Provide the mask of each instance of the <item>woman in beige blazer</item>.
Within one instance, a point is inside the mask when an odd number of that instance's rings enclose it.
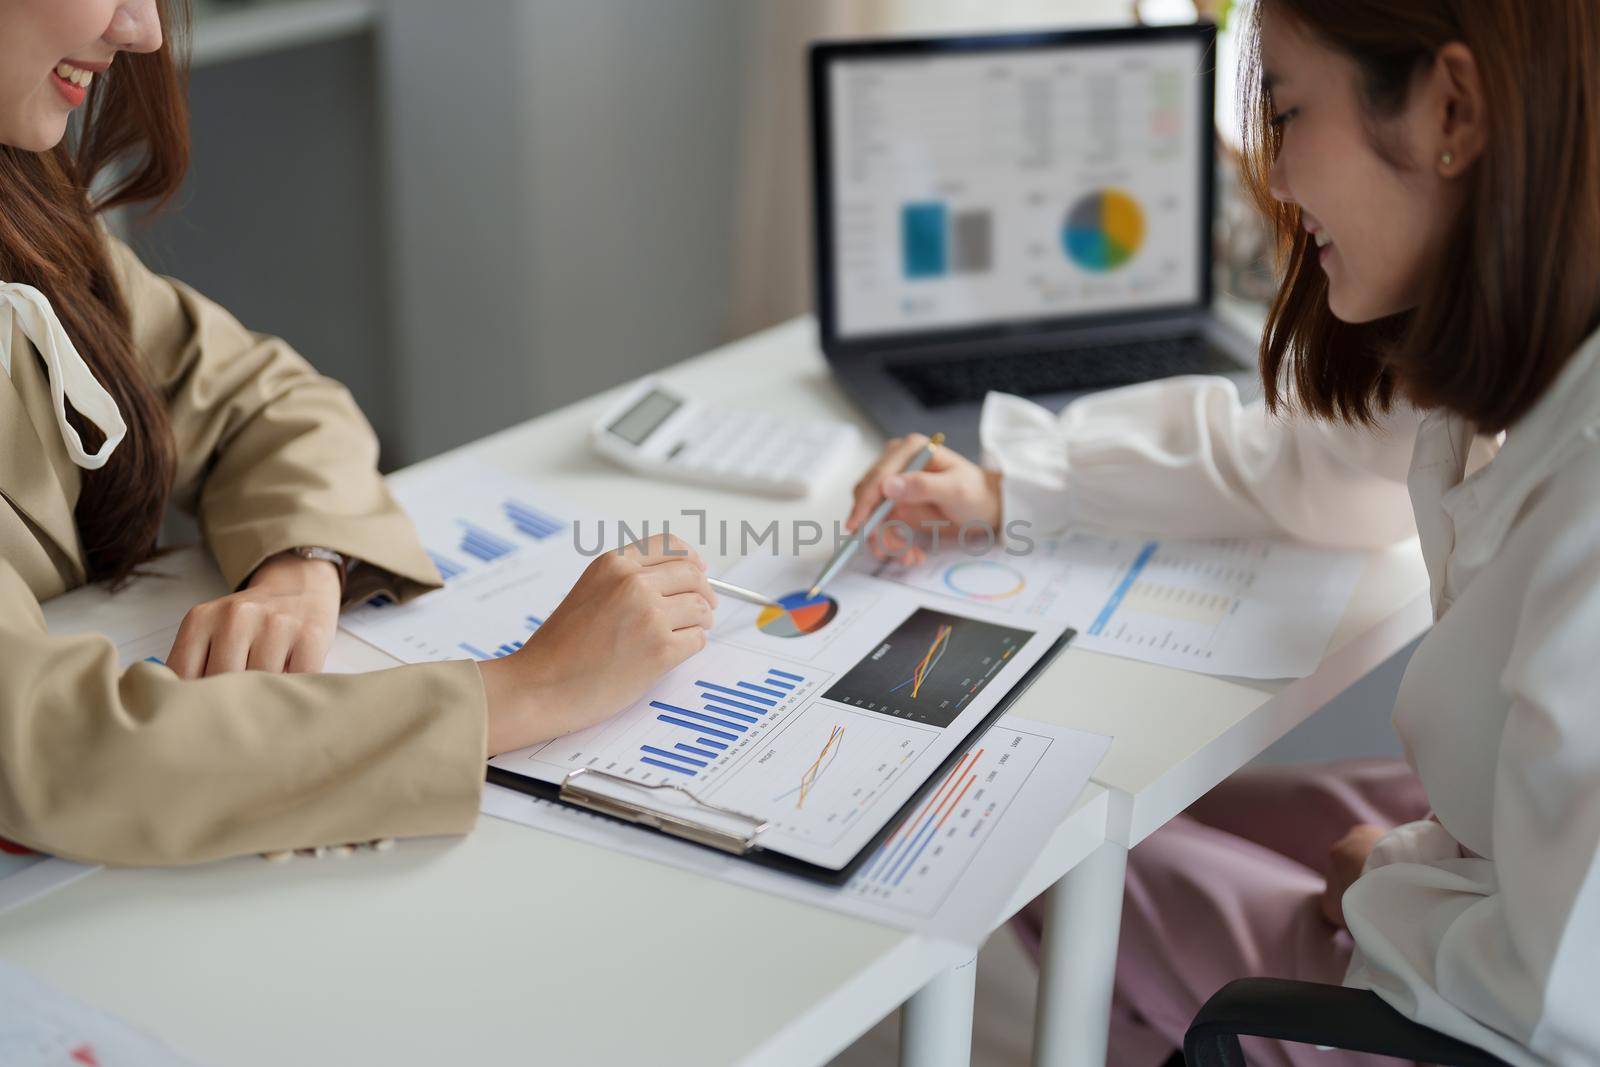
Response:
[[[403,599],[438,585],[438,576],[376,471],[376,440],[344,388],[322,377],[280,340],[248,332],[222,309],[181,283],[153,275],[99,224],[97,212],[123,203],[164,200],[180,182],[187,156],[181,80],[168,44],[174,13],[152,0],[8,0],[0,14],[0,836],[57,855],[110,864],[163,864],[396,836],[464,832],[474,821],[486,755],[535,743],[605,718],[640,695],[653,679],[702,647],[715,603],[700,560],[678,542],[651,541],[599,557],[521,653],[498,661],[422,664],[361,676],[319,675],[342,603],[385,589]],[[193,512],[233,594],[191,610],[164,665],[121,667],[104,637],[50,635],[39,602],[92,580],[123,580],[151,556],[168,499]],[[97,204],[86,194],[95,176],[119,160],[123,176]],[[70,144],[63,139],[75,108],[85,120]]]

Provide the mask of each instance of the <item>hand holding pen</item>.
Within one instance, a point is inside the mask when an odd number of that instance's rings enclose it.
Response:
[[[1000,472],[987,471],[942,444],[942,433],[929,437],[917,434],[889,441],[879,459],[855,487],[853,509],[844,526],[853,535],[838,548],[807,593],[812,598],[851,562],[863,543],[871,545],[876,555],[894,554],[908,563],[919,563],[924,553],[914,542],[915,533],[933,530],[936,523],[946,542],[956,542],[963,529],[980,523],[998,537],[1001,517]],[[763,594],[711,578],[711,585],[721,593],[756,604],[773,605],[777,603]],[[892,525],[883,527],[893,519],[905,524],[911,531]]]
[[[925,551],[914,542],[914,535],[939,531],[940,544],[955,544],[963,527],[975,530],[980,524],[993,532],[999,544],[1002,509],[1000,472],[986,470],[955,451],[919,434],[889,441],[875,463],[855,486],[853,506],[844,528],[853,532],[862,531],[875,511],[887,503],[892,504],[880,522],[863,535],[876,555],[893,555],[910,564],[921,562]],[[914,471],[908,469],[909,462],[932,444],[926,466]]]

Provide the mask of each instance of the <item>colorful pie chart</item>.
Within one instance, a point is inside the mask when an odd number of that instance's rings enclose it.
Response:
[[[1088,194],[1076,202],[1067,214],[1062,233],[1063,246],[1068,258],[1086,270],[1101,273],[1114,270],[1129,261],[1141,247],[1145,233],[1144,215],[1137,200],[1121,190],[1105,189]]]
[[[838,605],[833,599],[823,594],[810,598],[805,591],[797,591],[777,598],[780,606],[763,607],[757,619],[757,625],[760,631],[771,636],[789,638],[804,636],[822,628],[836,615]]]

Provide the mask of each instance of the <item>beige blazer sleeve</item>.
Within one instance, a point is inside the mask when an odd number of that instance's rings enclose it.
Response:
[[[227,311],[180,282],[153,274],[123,243],[108,237],[113,264],[130,310],[135,345],[159,387],[167,394],[179,459],[174,498],[177,505],[198,515],[203,535],[230,586],[238,588],[266,557],[300,544],[328,547],[378,568],[367,584],[385,587],[402,600],[440,584],[438,574],[379,475],[377,438],[344,387],[319,374],[283,340],[248,331]]]
[[[485,763],[484,698],[477,666],[467,661],[415,665],[362,675],[279,675],[244,672],[185,682],[161,665],[141,664],[121,670],[112,643],[97,635],[51,636],[31,592],[9,564],[0,559],[0,835],[44,852],[88,862],[125,865],[184,864],[241,854],[391,837],[466,832],[475,818]]]
[[[103,636],[51,636],[24,570],[46,535],[9,508],[0,518],[0,587],[0,836],[67,858],[111,864],[180,864],[240,854],[399,836],[465,832],[475,819],[485,760],[485,698],[477,667],[469,662],[422,664],[366,675],[270,675],[252,671],[187,682],[157,664],[120,669],[114,647]],[[177,493],[196,511],[226,579],[237,586],[267,555],[297,544],[323,544],[381,567],[402,598],[437,582],[437,575],[376,471],[376,441],[344,389],[319,375],[280,341],[249,333],[221,309],[185,287],[150,274],[126,248],[113,242],[112,253],[131,310],[137,347],[170,399],[180,458]],[[35,463],[22,477],[52,477]]]

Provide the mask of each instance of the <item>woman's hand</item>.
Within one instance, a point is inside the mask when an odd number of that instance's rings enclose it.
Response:
[[[342,590],[339,569],[333,563],[280,553],[261,564],[240,592],[198,605],[185,616],[165,664],[186,680],[247,669],[275,672],[313,672],[322,670],[336,631]]]
[[[947,447],[935,446],[929,464],[919,472],[901,473],[906,464],[929,442],[926,436],[915,434],[888,442],[878,460],[855,486],[853,507],[845,527],[853,533],[886,496],[896,504],[871,537],[869,546],[878,556],[893,555],[908,563],[919,563],[924,555],[903,528],[889,525],[896,520],[909,526],[915,534],[936,535],[941,543],[955,543],[964,525],[983,524],[997,540],[1001,529],[1000,473],[986,470]]]
[[[561,603],[516,654],[479,663],[488,697],[488,753],[492,755],[548,740],[607,719],[643,695],[656,679],[705,647],[717,598],[706,579],[704,561],[678,537],[655,537],[603,554],[592,561]]]
[[[1348,889],[1361,875],[1367,861],[1376,844],[1388,831],[1383,827],[1367,824],[1358,824],[1333,846],[1330,853],[1326,884],[1321,904],[1325,917],[1336,926],[1345,927],[1342,909],[1342,897]]]

